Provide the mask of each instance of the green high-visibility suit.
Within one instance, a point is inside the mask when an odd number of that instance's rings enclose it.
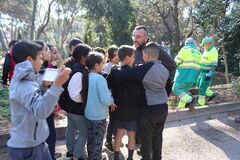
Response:
[[[178,104],[178,108],[184,108],[186,104],[187,103],[192,101],[192,96],[188,93],[191,87],[192,87],[196,84],[199,73],[200,65],[199,63],[201,59],[201,53],[196,49],[195,45],[185,45],[179,52],[177,56],[175,57],[175,61],[178,67],[177,68],[176,73],[174,78],[174,82],[172,90],[180,99],[179,103]]]
[[[213,46],[212,46],[207,50],[205,50],[202,56],[200,63],[200,74],[198,78],[198,82],[197,83],[199,91],[198,96],[199,94],[198,100],[198,102],[200,105],[204,105],[205,103],[205,96],[207,96],[209,97],[213,95],[215,93],[209,89],[210,84],[211,86],[212,79],[214,75],[214,72],[212,72],[216,69],[218,62],[218,53],[217,49]],[[210,78],[207,78],[208,77]]]

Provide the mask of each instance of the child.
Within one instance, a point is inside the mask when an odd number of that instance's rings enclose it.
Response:
[[[106,79],[100,74],[103,68],[104,58],[103,54],[96,52],[90,52],[90,55],[86,58],[85,63],[89,70],[85,69],[83,76],[83,83],[82,96],[84,101],[86,105],[85,112],[85,117],[87,118],[88,132],[88,140],[87,144],[88,158],[90,160],[102,160],[102,147],[104,135],[106,128],[106,119],[109,105],[110,107],[110,104],[113,111],[116,107],[113,103],[113,99],[107,85]]]
[[[107,74],[107,76],[110,72],[113,65],[118,65],[119,61],[117,54],[118,52],[118,47],[115,45],[113,45],[109,47],[108,52],[108,63],[105,64],[103,68],[103,74]]]
[[[128,138],[128,160],[132,160],[133,158],[133,154],[135,147],[135,140],[137,124],[138,109],[137,98],[139,94],[140,86],[141,84],[134,81],[124,81],[120,83],[115,82],[113,78],[111,72],[108,77],[109,86],[111,89],[114,99],[115,102],[118,107],[115,112],[116,112],[115,117],[115,126],[117,129],[117,131],[115,139],[115,145],[114,160],[119,160],[119,155],[121,144],[122,138],[125,134],[125,130],[127,130]],[[134,61],[134,51],[132,47],[130,46],[124,45],[119,48],[118,52],[118,56],[121,62],[121,68],[113,67],[112,72],[116,70],[124,70],[131,67]]]
[[[50,60],[51,56],[50,57],[50,52],[48,47],[44,42],[40,41],[33,41],[36,43],[40,45],[41,45],[42,49],[42,57],[43,63],[41,67],[41,71],[39,73],[40,84],[42,84],[41,87],[41,93],[44,94],[50,86],[51,84],[51,82],[46,81],[42,81],[43,75],[44,75],[44,71],[48,66],[48,64]],[[55,160],[55,152],[56,134],[54,122],[54,115],[53,113],[49,115],[50,116],[46,118],[49,130],[49,135],[47,139],[46,140],[46,144],[47,142],[48,146],[52,159]]]
[[[56,62],[60,57],[59,53],[56,47],[56,46],[49,44],[48,45],[50,52],[51,57],[48,64],[48,68],[57,68]]]
[[[117,54],[118,50],[118,47],[115,45],[113,45],[108,48],[108,60],[109,62],[104,65],[103,70],[103,76],[106,77],[110,72],[113,65],[118,65],[119,61]],[[106,139],[105,146],[110,152],[114,152],[114,150],[112,142],[112,137],[115,131],[114,122],[115,112],[110,112],[109,115],[109,123],[108,123]]]
[[[166,86],[167,80],[169,77],[169,72],[158,59],[160,51],[158,43],[148,42],[143,48],[143,58],[146,63],[138,67],[134,67],[119,71],[114,74],[116,80],[134,80],[142,83],[145,91],[145,96],[147,103],[144,107],[138,108],[140,109],[139,116],[139,128],[141,133],[142,151],[141,150],[142,155],[142,159],[146,160],[151,159],[157,160],[161,160],[162,148],[162,134],[164,126],[165,121],[168,113],[168,105],[167,107],[168,96],[165,88]],[[152,157],[150,156],[152,151]]]
[[[12,48],[15,43],[19,41],[17,40],[11,40],[9,44],[9,50],[5,56],[5,59],[3,65],[2,80],[2,86],[3,88],[7,88],[8,86],[8,80],[10,84],[10,82],[13,75],[15,64],[15,63],[12,57]]]
[[[16,159],[21,160],[29,159],[44,160],[52,160],[49,151],[45,142],[49,134],[48,125],[47,127],[46,119],[52,112],[63,90],[62,86],[67,80],[71,71],[69,68],[62,66],[58,75],[56,79],[46,93],[42,96],[40,89],[40,85],[36,82],[36,75],[39,71],[41,66],[42,60],[41,46],[35,43],[28,41],[20,41],[14,45],[12,52],[14,61],[16,62],[16,66],[15,70],[10,86],[9,93],[9,97],[11,112],[11,117],[12,123],[14,127],[11,131],[11,136],[7,143],[8,149],[9,159],[12,160]]]
[[[70,67],[72,69],[72,73],[70,75],[69,82],[66,83],[66,87],[67,91],[65,96],[66,98],[66,104],[62,107],[67,113],[67,117],[68,121],[65,140],[66,140],[67,153],[65,159],[72,159],[74,155],[74,157],[78,158],[78,160],[84,159],[85,154],[86,155],[85,151],[85,147],[87,140],[87,123],[86,119],[84,115],[84,107],[81,94],[82,86],[82,78],[83,72],[85,65],[85,60],[91,50],[92,50],[90,46],[83,44],[80,44],[76,45],[71,58],[68,59],[65,63],[65,65]]]
[[[70,54],[67,56],[71,57],[73,52],[75,48],[78,44],[82,44],[83,42],[78,38],[74,38],[70,40],[69,44]]]

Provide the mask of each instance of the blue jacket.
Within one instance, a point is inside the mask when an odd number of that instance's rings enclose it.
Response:
[[[107,82],[105,78],[101,75],[96,73],[90,72],[89,75],[89,83],[87,101],[85,111],[85,115],[87,119],[92,120],[102,120],[106,118],[107,116],[108,111],[108,107],[113,103],[113,99],[111,94],[108,88]]]
[[[36,78],[37,78],[30,61],[25,61],[16,65],[13,77],[10,84],[9,93],[9,99],[11,111],[11,119],[13,126],[13,128],[10,133],[10,138],[7,143],[8,147],[21,148],[27,148],[36,146],[44,142],[47,138],[49,134],[48,126],[46,122],[46,118],[51,114],[55,107],[59,98],[59,96],[64,89],[53,84],[46,92],[43,96],[41,92],[39,83],[37,83]]]

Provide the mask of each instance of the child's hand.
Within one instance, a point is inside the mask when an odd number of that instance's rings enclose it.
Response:
[[[47,81],[43,81],[42,84],[43,87],[48,88],[52,83],[53,82]]]
[[[111,112],[115,111],[115,110],[117,107],[117,105],[113,103],[113,104],[110,105],[110,110]]]
[[[66,68],[63,64],[60,68],[60,70],[54,83],[58,86],[61,87],[68,79],[71,72],[71,69],[67,67]]]

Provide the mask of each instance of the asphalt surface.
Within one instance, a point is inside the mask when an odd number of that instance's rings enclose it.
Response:
[[[163,160],[240,160],[240,124],[235,123],[233,120],[235,117],[240,116],[240,110],[238,111],[221,113],[219,114],[207,115],[196,118],[167,122],[165,126],[163,137]],[[59,140],[57,143],[57,147],[56,149],[58,153],[62,153],[62,157],[58,158],[58,160],[63,160],[66,152],[66,149],[64,140]],[[7,159],[6,152],[4,149],[1,149],[0,154],[0,159],[3,160]],[[103,149],[103,153],[110,159],[112,158],[112,154],[105,149]],[[124,157],[127,158],[127,149],[124,145],[121,150]],[[142,156],[137,155],[135,150],[134,156],[134,160],[139,160]],[[127,137],[125,136],[123,140],[126,145],[127,142]]]

